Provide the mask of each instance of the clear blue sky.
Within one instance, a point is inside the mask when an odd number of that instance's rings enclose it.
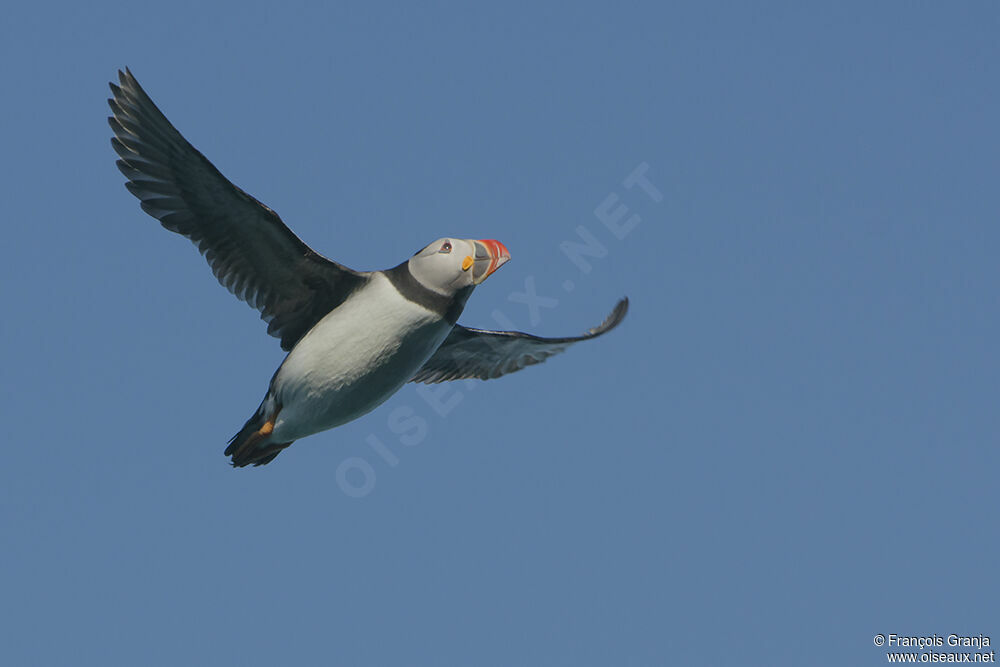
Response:
[[[249,3],[93,3],[9,6],[0,33],[3,145],[3,461],[0,467],[0,662],[7,664],[426,664],[431,665],[884,664],[874,634],[1000,634],[997,526],[1000,194],[1000,9],[995,3],[713,4],[430,6]],[[502,239],[514,259],[475,292],[462,322],[496,327],[495,310],[519,328],[550,335],[574,334],[599,322],[621,294],[633,300],[629,318],[609,336],[513,376],[427,396],[410,385],[376,412],[344,427],[301,441],[266,468],[233,471],[221,452],[255,407],[283,355],[254,312],[220,288],[193,247],[143,214],[115,168],[106,120],[107,81],[127,64],[178,128],[234,182],[269,205],[312,247],[356,269],[388,268],[440,235]],[[583,228],[606,251],[584,271],[559,249]],[[594,215],[600,206],[640,217],[621,240]],[[390,415],[405,408],[425,426],[416,444],[393,432]],[[642,164],[661,201],[624,180]],[[518,298],[529,282],[547,301],[534,315]]]

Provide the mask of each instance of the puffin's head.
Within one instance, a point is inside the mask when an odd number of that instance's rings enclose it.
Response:
[[[421,284],[434,291],[442,294],[451,295],[464,288],[471,288],[481,283],[501,266],[510,259],[509,252],[503,244],[495,240],[481,240],[442,238],[433,242],[415,254],[408,262],[410,272]]]

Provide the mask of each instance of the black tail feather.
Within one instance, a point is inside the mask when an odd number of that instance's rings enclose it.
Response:
[[[254,433],[260,429],[265,422],[264,417],[260,408],[244,425],[239,432],[230,439],[224,453],[225,456],[231,456]]]
[[[256,450],[257,458],[252,463],[255,467],[265,465],[271,462],[276,457],[286,448],[290,446],[293,442],[287,442],[285,443],[275,443],[265,448]]]
[[[231,438],[224,452],[224,456],[230,456],[233,467],[244,467],[248,465],[260,466],[269,463],[283,450],[292,444],[292,441],[281,443],[271,442],[268,437],[260,435],[259,432],[266,422],[262,404],[255,414],[248,420],[238,433]]]

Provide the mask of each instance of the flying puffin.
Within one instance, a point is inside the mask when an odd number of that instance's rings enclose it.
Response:
[[[109,123],[115,135],[110,139],[128,190],[141,201],[141,208],[169,230],[189,238],[204,256],[221,285],[259,311],[269,334],[278,338],[287,355],[273,376],[262,403],[224,450],[234,466],[266,465],[295,440],[347,423],[373,410],[408,382],[435,383],[466,378],[493,379],[541,362],[576,342],[600,336],[618,325],[627,313],[628,298],[621,299],[603,323],[578,337],[543,338],[515,331],[492,331],[465,327],[456,323],[472,291],[511,257],[500,241],[440,238],[390,270],[358,272],[321,256],[296,237],[275,212],[231,183],[171,125],[127,68],[111,86]]]

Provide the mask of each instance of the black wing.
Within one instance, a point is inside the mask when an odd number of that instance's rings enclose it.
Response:
[[[268,333],[280,339],[282,348],[288,350],[325,315],[339,305],[367,276],[324,258],[301,241],[283,223],[276,213],[231,183],[173,127],[127,70],[119,73],[120,85],[110,84],[114,98],[108,100],[113,114],[108,120],[114,132],[112,145],[120,157],[116,164],[128,180],[126,188],[141,201],[141,207],[167,229],[188,237],[206,258],[215,276],[230,292],[261,312],[261,318],[268,323]]]
[[[431,383],[470,378],[493,379],[542,362],[554,355],[562,352],[573,343],[598,337],[616,327],[625,318],[629,303],[627,298],[622,298],[602,324],[577,337],[545,338],[519,332],[479,330],[457,325],[434,354],[417,373],[411,381],[416,382]]]

